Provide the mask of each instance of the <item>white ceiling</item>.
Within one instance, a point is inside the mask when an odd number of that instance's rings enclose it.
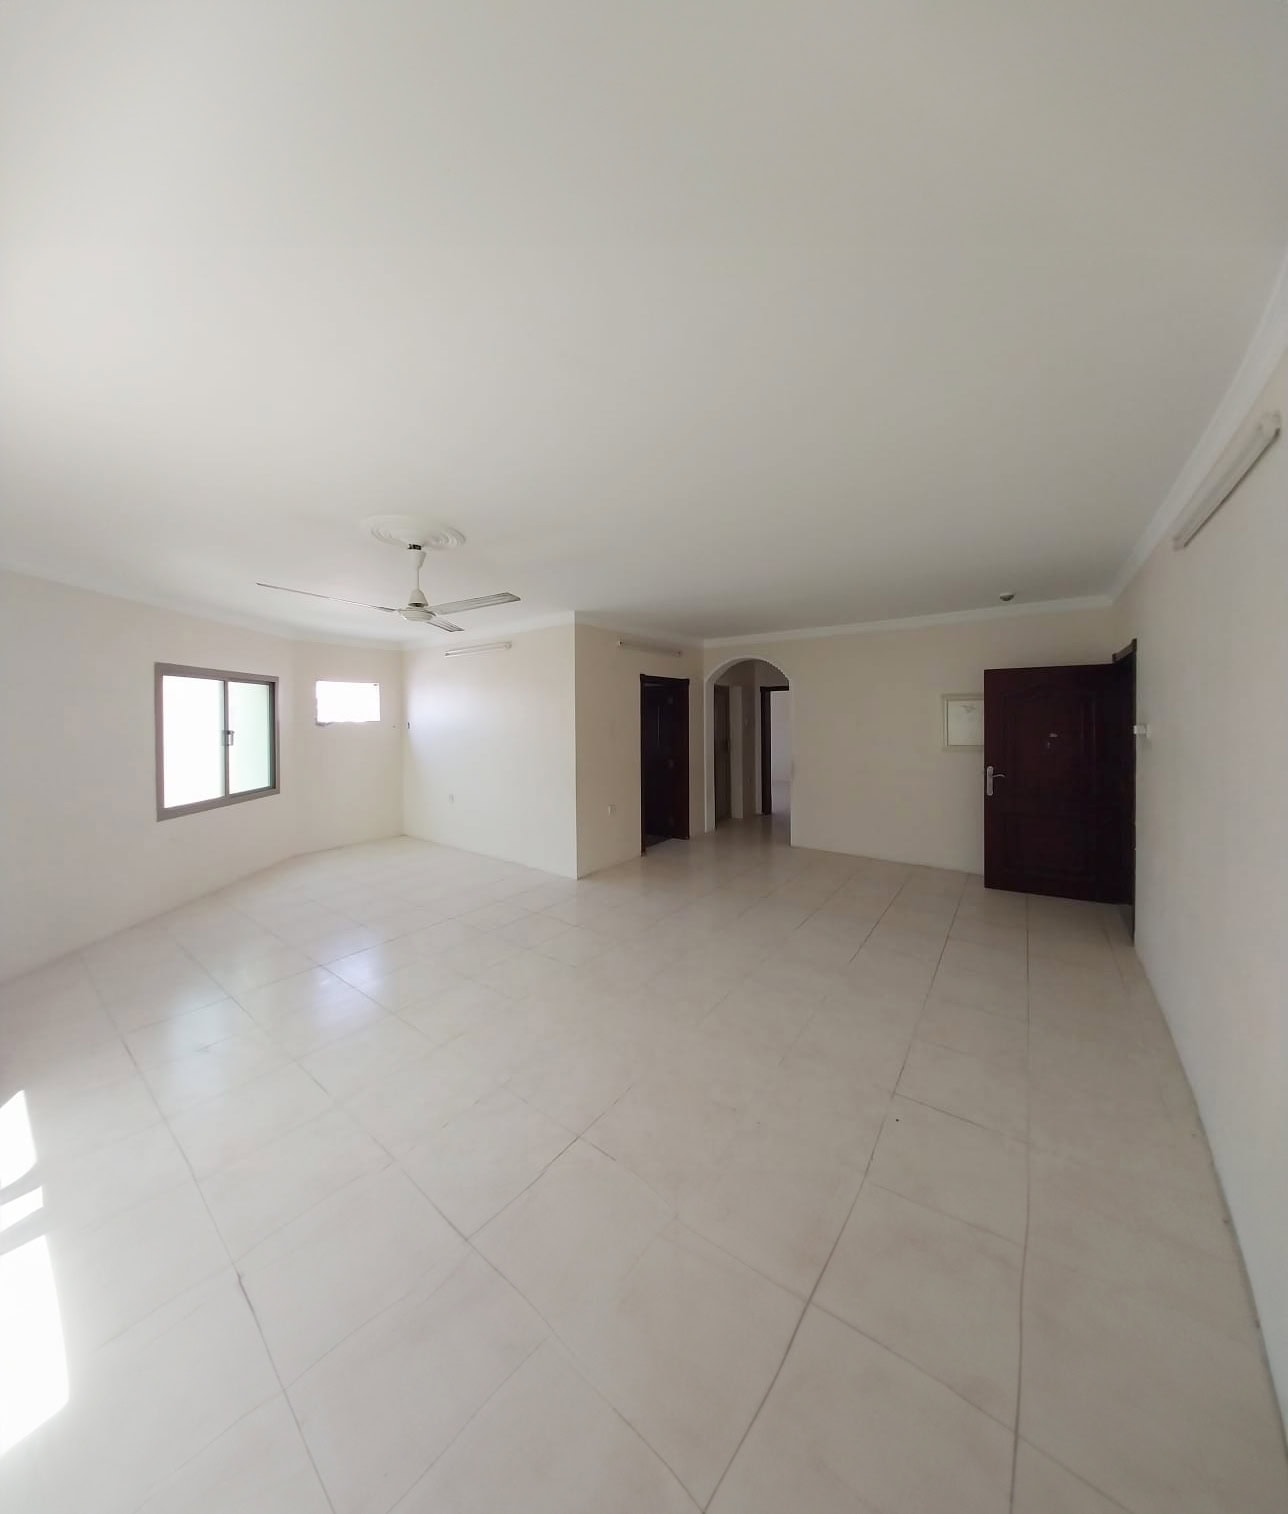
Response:
[[[1288,242],[1288,7],[1280,0],[1079,0],[1079,4],[705,0],[685,7],[535,0],[212,0],[191,4],[50,0],[4,6],[0,61],[0,561],[115,592],[345,636],[389,637],[389,618],[257,590],[256,578],[393,603],[406,588],[405,562],[362,534],[362,517],[396,511],[452,522],[470,544],[429,564],[430,600],[513,589],[527,615],[575,608],[643,628],[718,635],[912,615],[1102,592],[1177,475],[1246,350]],[[513,608],[471,618],[479,631],[514,617]]]

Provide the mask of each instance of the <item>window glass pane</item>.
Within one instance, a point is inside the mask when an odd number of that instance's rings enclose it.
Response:
[[[228,726],[233,734],[229,754],[229,793],[236,794],[271,786],[273,782],[272,765],[272,714],[270,685],[230,681],[228,685],[229,718]]]
[[[163,795],[166,808],[223,797],[223,684],[218,680],[169,675],[162,677]]]
[[[316,685],[316,718],[318,723],[362,723],[380,721],[379,684],[332,681],[318,681]]]

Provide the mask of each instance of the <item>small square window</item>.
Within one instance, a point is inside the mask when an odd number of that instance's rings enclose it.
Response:
[[[316,720],[318,724],[379,722],[380,718],[380,689],[378,683],[369,683],[330,681],[318,681],[315,686]]]

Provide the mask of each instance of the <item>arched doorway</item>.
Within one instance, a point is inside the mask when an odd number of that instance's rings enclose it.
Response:
[[[728,823],[753,820],[757,816],[774,816],[774,825],[789,833],[793,765],[792,760],[790,678],[781,667],[762,658],[732,658],[708,673],[705,692],[706,728],[706,825],[709,830]]]

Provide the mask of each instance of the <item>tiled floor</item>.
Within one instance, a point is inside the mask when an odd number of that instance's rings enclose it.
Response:
[[[1288,1504],[1284,1449],[1257,1332],[1195,1111],[1162,1020],[1114,914],[1092,906],[985,893],[977,878],[785,848],[762,823],[747,823],[577,884],[405,840],[305,858],[118,936],[3,989],[0,1238],[0,1507],[30,1514],[661,1514],[709,1507],[718,1514],[1281,1514]]]

